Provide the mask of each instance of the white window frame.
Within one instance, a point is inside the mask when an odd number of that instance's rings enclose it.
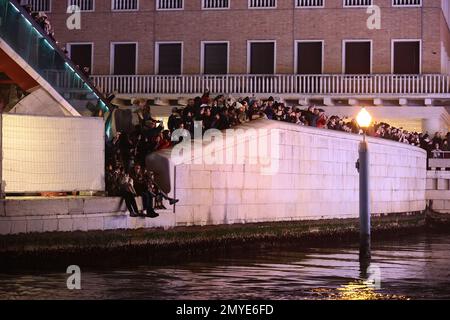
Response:
[[[227,44],[227,74],[229,74],[230,64],[230,41],[201,41],[201,45],[200,64],[200,73],[203,74],[204,74],[204,69],[205,51],[205,45],[210,44]]]
[[[181,44],[181,70],[180,75],[184,75],[184,42],[182,41],[156,41],[155,44],[155,64],[154,68],[155,72],[155,75],[159,75],[159,48],[161,44]]]
[[[231,1],[233,0],[228,0],[228,7],[212,8],[205,8],[204,3],[205,5],[205,0],[201,0],[202,6],[202,10],[229,10],[231,6]]]
[[[247,40],[247,74],[250,74],[251,70],[251,44],[254,43],[274,43],[274,76],[277,72],[277,41],[275,40]]]
[[[323,0],[323,4],[320,6],[302,6],[298,5],[298,0],[294,0],[295,2],[295,8],[298,9],[310,9],[325,8],[326,4],[326,0]]]
[[[422,74],[422,60],[423,56],[422,49],[423,51],[422,43],[422,39],[391,39],[391,74],[394,74],[394,46],[396,42],[419,42],[419,74]]]
[[[138,73],[139,49],[139,44],[138,42],[126,41],[124,42],[110,42],[110,75],[113,75],[114,73],[114,67],[115,49],[115,45],[120,44],[134,44],[136,45],[135,64],[135,75],[139,74]]]
[[[372,4],[370,5],[347,5],[345,4],[346,0],[342,0],[343,4],[343,8],[366,8],[370,7],[374,5],[374,0],[372,0]]]
[[[392,7],[401,8],[413,8],[422,7],[423,5],[423,0],[420,1],[420,5],[397,5],[393,2],[395,2],[395,0],[392,0]]]
[[[69,42],[67,43],[66,44],[66,50],[67,48],[69,58],[72,59],[71,55],[72,45],[91,45],[91,59],[90,74],[94,74],[93,69],[94,71],[94,42]]]
[[[186,1],[182,0],[182,7],[180,8],[174,8],[168,9],[162,8],[158,8],[158,0],[155,0],[155,3],[156,11],[163,11],[161,12],[168,11],[179,11],[184,10],[185,6],[185,2]]]
[[[324,74],[324,40],[320,40],[315,39],[311,40],[295,40],[294,43],[294,74],[298,74],[298,45],[299,43],[303,43],[320,42],[322,45],[322,53],[321,70],[321,74]]]
[[[52,0],[49,0],[49,10],[47,11],[42,11],[46,13],[51,13],[52,11]],[[25,4],[29,4],[29,1],[21,1],[19,2],[21,5]],[[40,12],[42,12],[41,10]]]
[[[89,12],[95,12],[95,0],[92,0],[92,10],[81,10],[81,6],[80,8],[80,12],[84,12],[82,13]],[[67,7],[71,6],[71,0],[67,0]]]
[[[277,9],[278,5],[278,0],[275,0],[275,6],[271,7],[252,7],[251,5],[251,1],[253,0],[248,0],[248,9],[254,10],[258,10]]]
[[[346,43],[359,42],[369,42],[370,44],[370,74],[374,73],[373,72],[373,50],[374,52],[373,43],[373,39],[345,39],[343,40],[342,41],[342,74],[347,74],[345,73],[346,69],[345,61],[346,55]]]
[[[137,0],[137,8],[135,9],[114,9],[114,0],[111,0],[111,11],[114,12],[132,12],[139,11],[140,6],[140,2],[141,1]]]

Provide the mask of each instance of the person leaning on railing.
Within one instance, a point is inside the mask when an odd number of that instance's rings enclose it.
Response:
[[[443,158],[443,154],[438,143],[436,143],[435,146],[435,148],[431,151],[433,158]]]

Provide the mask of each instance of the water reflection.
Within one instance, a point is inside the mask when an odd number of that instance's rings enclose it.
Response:
[[[344,245],[331,248],[316,248],[292,247],[281,249],[263,249],[243,252],[237,251],[225,257],[212,258],[164,266],[112,267],[107,270],[85,270],[82,265],[82,291],[70,291],[66,289],[66,271],[42,274],[36,273],[0,274],[0,299],[74,299],[132,299],[337,299],[341,300],[380,299],[415,299],[420,298],[441,299],[450,298],[450,235],[418,235],[392,241],[372,242],[372,259],[359,260],[359,245],[351,246]]]

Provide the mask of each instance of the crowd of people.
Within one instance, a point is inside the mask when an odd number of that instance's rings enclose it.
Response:
[[[152,118],[150,111],[150,107],[145,99],[136,100],[135,106],[137,111],[138,121],[137,125],[132,125],[131,118],[127,117],[132,115],[126,110],[116,109],[116,119],[125,119],[123,127],[118,123],[119,130],[113,139],[106,144],[106,171],[105,176],[106,188],[108,196],[119,196],[123,197],[131,216],[143,216],[153,218],[158,216],[154,209],[166,209],[163,203],[163,199],[168,200],[170,205],[174,205],[179,200],[171,198],[158,186],[153,173],[145,168],[145,156],[154,151],[163,149],[171,146],[170,135],[169,129],[165,131],[162,123]],[[136,195],[142,197],[143,210],[139,210],[135,199]]]
[[[305,109],[294,106],[289,106],[270,97],[266,100],[260,100],[249,97],[236,100],[234,98],[221,95],[211,98],[209,92],[205,92],[203,96],[188,100],[187,106],[183,108],[174,107],[168,121],[167,128],[164,128],[163,123],[152,118],[149,102],[144,99],[135,100],[135,108],[139,120],[137,125],[132,125],[130,110],[117,109],[116,113],[122,113],[120,118],[125,119],[113,139],[107,142],[106,149],[106,189],[109,196],[123,196],[131,216],[142,216],[154,218],[158,216],[154,209],[166,209],[162,200],[167,200],[171,206],[179,200],[171,198],[158,186],[153,172],[146,170],[145,159],[149,153],[170,147],[180,141],[172,141],[172,133],[178,129],[186,129],[193,137],[195,128],[200,124],[203,132],[209,129],[225,130],[246,122],[261,118],[292,123],[297,125],[314,127],[347,132],[361,135],[363,131],[354,119],[349,119],[337,116],[327,116],[324,110],[315,106],[310,106]],[[450,154],[449,140],[450,134],[444,135],[438,132],[431,135],[427,133],[413,132],[391,126],[386,123],[373,123],[370,128],[365,129],[367,135],[392,140],[417,146],[426,150],[429,158],[444,158]],[[24,8],[41,27],[44,32],[56,43],[54,32],[46,14],[33,11],[31,5],[24,5]],[[139,210],[135,199],[137,195],[142,197],[143,210]],[[79,69],[89,77],[90,70],[86,66]],[[67,54],[67,50],[63,47],[63,51]]]
[[[162,200],[167,199],[171,205],[179,200],[172,199],[159,188],[152,173],[145,170],[145,158],[149,153],[159,150],[169,148],[180,141],[172,141],[172,133],[178,129],[186,129],[193,137],[196,124],[200,125],[203,132],[212,128],[220,130],[228,129],[240,124],[262,118],[292,123],[297,125],[314,127],[340,131],[361,135],[363,131],[358,125],[355,119],[350,119],[337,116],[327,116],[323,109],[313,106],[306,108],[289,106],[277,101],[272,97],[266,100],[259,100],[248,97],[237,100],[220,95],[212,99],[207,91],[203,96],[188,100],[186,107],[182,108],[174,107],[168,119],[167,128],[159,121],[153,119],[149,102],[144,99],[137,99],[131,109],[135,110],[138,120],[138,125],[131,125],[132,111],[119,109],[115,111],[121,115],[115,118],[124,120],[118,124],[118,131],[114,139],[107,143],[107,163],[106,178],[108,195],[123,195],[132,216],[144,214],[138,211],[133,196],[142,196],[143,204],[147,216],[152,217],[158,216],[154,209],[165,209]],[[437,133],[430,135],[426,133],[412,132],[391,126],[386,123],[374,123],[364,131],[369,136],[377,137],[417,146],[425,149],[430,157],[443,157],[443,151],[450,151],[448,142],[450,134],[444,135]]]

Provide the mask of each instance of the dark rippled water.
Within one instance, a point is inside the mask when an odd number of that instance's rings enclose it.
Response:
[[[0,299],[220,299],[450,299],[450,235],[434,234],[410,235],[409,236],[387,241],[377,241],[373,243],[371,264],[368,274],[366,267],[360,265],[357,246],[348,245],[337,245],[312,248],[298,247],[246,250],[246,252],[235,252],[227,257],[200,259],[174,265],[156,266],[112,267],[108,270],[84,270],[81,265],[81,290],[71,291],[66,288],[67,275],[64,270],[52,273],[26,272],[6,274],[0,274]]]

